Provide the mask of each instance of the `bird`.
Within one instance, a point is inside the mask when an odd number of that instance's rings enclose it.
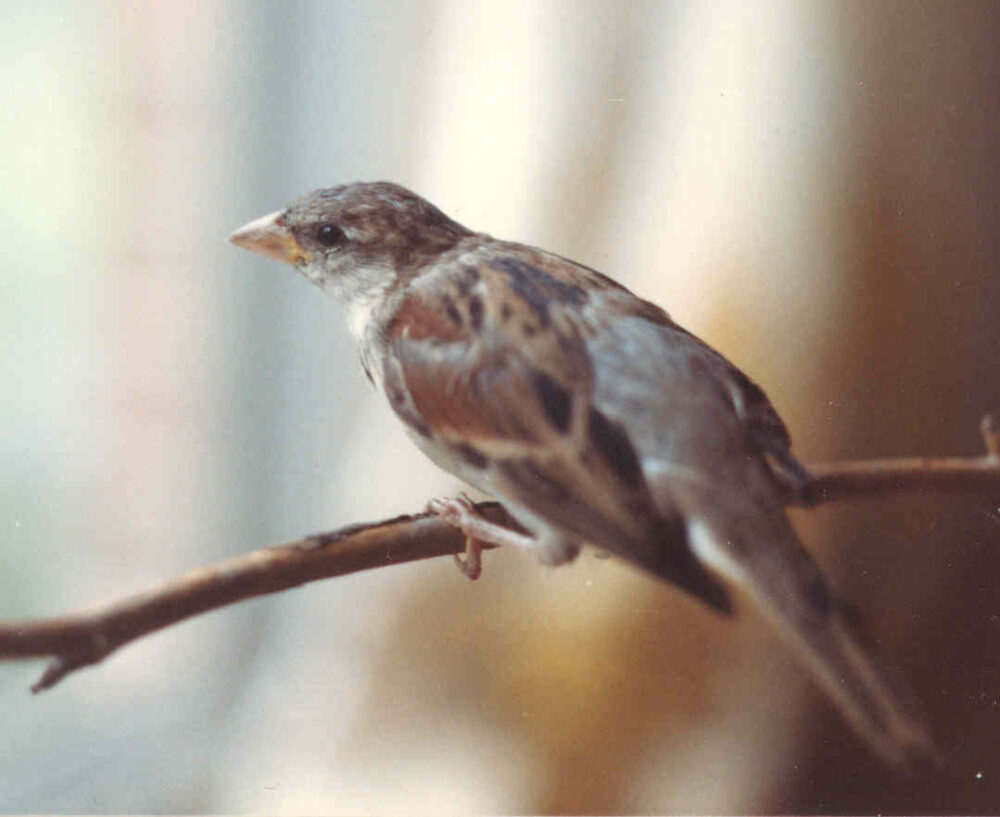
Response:
[[[466,496],[431,501],[430,509],[464,531],[468,541],[460,566],[472,579],[479,575],[483,545],[507,545],[531,551],[546,565],[569,563],[586,544],[637,566],[727,617],[734,612],[733,591],[744,595],[800,657],[806,668],[876,755],[891,766],[909,770],[936,754],[932,737],[902,701],[902,693],[866,636],[854,608],[836,593],[801,543],[785,511],[785,496],[810,500],[813,477],[791,452],[790,433],[762,389],[723,355],[672,320],[665,311],[595,269],[544,250],[469,230],[423,198],[394,182],[356,182],[317,190],[232,232],[230,243],[289,265],[341,303],[367,379],[380,390],[416,445],[438,466],[500,501],[523,530],[493,524],[480,515]]]

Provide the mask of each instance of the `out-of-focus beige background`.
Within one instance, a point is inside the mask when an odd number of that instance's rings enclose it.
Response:
[[[0,249],[0,530],[0,618],[57,614],[134,592],[204,563],[344,524],[420,509],[428,498],[458,488],[413,450],[362,376],[336,306],[287,270],[224,244],[230,230],[312,188],[361,179],[391,179],[412,187],[468,226],[550,248],[608,272],[661,305],[753,374],[783,413],[806,462],[910,454],[979,453],[978,418],[1000,406],[1000,11],[994,2],[405,2],[8,2],[0,32]],[[795,516],[809,547],[864,614],[880,647],[901,671],[942,744],[943,770],[901,781],[878,765],[752,612],[729,624],[634,571],[586,554],[573,566],[550,571],[515,553],[488,553],[484,579],[470,584],[445,559],[351,576],[211,614],[147,639],[37,698],[26,693],[41,664],[0,664],[0,812],[475,813],[998,811],[1000,797],[1000,506],[931,495],[821,509]]]

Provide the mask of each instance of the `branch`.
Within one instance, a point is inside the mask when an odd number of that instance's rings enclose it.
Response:
[[[982,495],[1000,495],[1000,427],[994,415],[986,415],[979,426],[987,449],[984,456],[973,458],[901,458],[847,462],[809,466],[809,470],[814,479],[810,487],[811,494],[820,502],[876,498],[892,494],[925,492],[930,491]]]
[[[148,591],[85,612],[44,619],[0,623],[0,658],[51,657],[50,663],[32,689],[36,693],[53,686],[75,670],[97,663],[132,641],[192,617],[243,600],[292,588],[306,583],[363,570],[462,552],[466,544],[460,530],[425,512],[371,524],[356,525],[298,540],[284,545],[256,550],[194,571]],[[808,504],[874,497],[897,493],[939,491],[1000,496],[1000,430],[992,417],[984,418],[981,428],[988,452],[985,456],[973,458],[921,458],[874,460],[810,466],[814,478]],[[476,506],[489,520],[512,527],[518,527],[498,502],[485,502]],[[788,504],[806,504],[789,495]]]

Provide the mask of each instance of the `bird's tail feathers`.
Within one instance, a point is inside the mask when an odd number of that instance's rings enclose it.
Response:
[[[832,698],[855,729],[883,759],[895,767],[912,769],[936,758],[934,744],[923,725],[904,708],[901,693],[869,644],[851,607],[832,593],[815,563],[801,546],[783,511],[763,518],[758,532],[742,513],[739,527],[703,518],[695,519],[689,527],[692,549],[707,565],[744,588],[786,641],[796,648],[821,687]]]

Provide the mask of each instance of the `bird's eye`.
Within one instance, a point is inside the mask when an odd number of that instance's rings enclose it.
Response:
[[[322,224],[317,230],[316,237],[319,243],[327,247],[332,247],[344,243],[347,239],[346,235],[342,229],[336,225],[332,224]]]

